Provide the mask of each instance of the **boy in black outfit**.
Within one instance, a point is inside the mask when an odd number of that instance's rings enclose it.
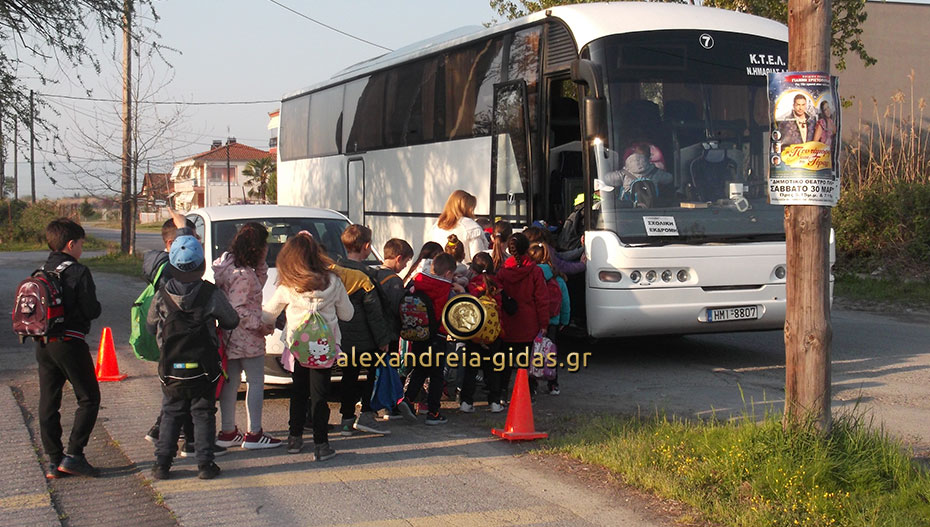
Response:
[[[183,235],[194,235],[195,226],[191,220],[183,219],[184,228],[176,225],[181,222],[172,218],[163,223],[161,231],[162,238],[165,246],[164,250],[155,249],[145,252],[143,256],[142,273],[146,281],[153,284],[156,291],[161,290],[171,278],[171,274],[167,268],[161,269],[169,264],[169,252],[175,237]],[[185,440],[181,449],[181,456],[186,457],[194,454],[193,441],[193,423],[188,415],[182,425],[182,430]],[[160,413],[154,424],[144,438],[153,443],[157,442],[162,418]],[[158,276],[157,284],[154,280]]]
[[[94,427],[100,404],[100,393],[94,366],[85,337],[91,326],[91,321],[101,316],[101,306],[95,294],[95,286],[90,270],[77,262],[82,254],[85,232],[79,224],[67,218],[58,218],[46,227],[46,240],[51,252],[44,266],[45,270],[59,272],[65,316],[63,335],[50,337],[46,343],[37,340],[36,349],[40,390],[39,421],[42,443],[50,462],[46,475],[49,479],[61,477],[68,474],[96,477],[100,472],[88,463],[83,452]],[[60,411],[63,386],[66,380],[71,383],[78,405],[75,413],[66,457],[63,450]]]
[[[176,237],[170,249],[168,270],[172,277],[154,296],[146,320],[147,329],[155,335],[160,351],[158,373],[163,385],[162,419],[156,449],[156,462],[152,470],[154,479],[168,479],[183,419],[189,412],[194,424],[194,439],[200,479],[212,479],[220,473],[219,467],[214,463],[216,383],[222,373],[215,324],[226,330],[234,329],[239,324],[239,316],[223,294],[212,283],[202,280],[205,267],[203,248],[194,236],[184,235]]]

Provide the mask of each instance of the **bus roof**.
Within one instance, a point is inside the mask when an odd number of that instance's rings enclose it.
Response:
[[[515,28],[528,25],[550,17],[562,20],[572,33],[579,52],[588,43],[609,35],[643,31],[695,29],[749,34],[787,42],[788,31],[785,25],[763,17],[722,9],[684,4],[649,2],[596,2],[555,7],[487,28],[468,26],[447,32],[422,41],[416,42],[380,56],[349,66],[331,78],[303,89],[285,94],[282,101],[291,98],[364,75],[393,65],[409,61]]]

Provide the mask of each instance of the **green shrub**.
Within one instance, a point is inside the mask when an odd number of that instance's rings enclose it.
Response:
[[[878,185],[853,191],[844,191],[838,206],[833,210],[833,225],[836,231],[837,260],[841,268],[851,271],[871,271],[881,265],[894,274],[916,271],[920,274],[930,274],[930,184],[900,181],[886,187]]]

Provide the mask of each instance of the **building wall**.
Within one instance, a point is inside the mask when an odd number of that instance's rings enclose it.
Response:
[[[925,4],[868,1],[866,5],[868,19],[863,25],[862,38],[866,51],[879,61],[867,69],[858,57],[851,53],[846,53],[847,70],[841,71],[833,70],[839,78],[839,95],[852,102],[852,106],[843,110],[842,135],[846,141],[853,141],[860,130],[860,118],[863,125],[876,122],[876,104],[879,117],[883,115],[897,92],[904,92],[903,107],[905,117],[912,116],[911,105],[913,101],[913,114],[920,118],[919,99],[924,98],[930,103],[930,4]],[[930,111],[924,111],[923,130],[930,130]],[[913,85],[908,77],[913,69],[914,75]],[[913,99],[910,93],[913,86]]]

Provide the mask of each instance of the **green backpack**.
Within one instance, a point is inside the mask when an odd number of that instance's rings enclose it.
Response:
[[[146,319],[151,303],[156,291],[155,286],[159,282],[159,278],[167,265],[165,262],[158,270],[152,283],[148,284],[132,305],[130,313],[130,331],[129,342],[133,351],[138,358],[143,360],[157,362],[160,354],[155,335],[148,332],[146,328]]]

